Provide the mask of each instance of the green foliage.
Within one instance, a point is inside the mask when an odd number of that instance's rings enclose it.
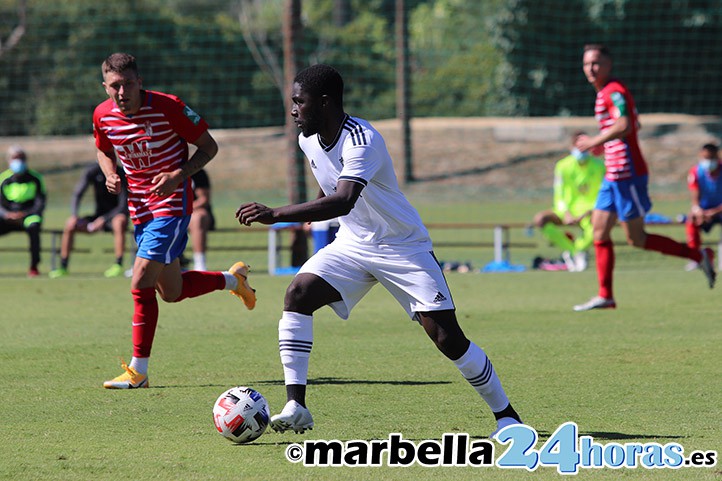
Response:
[[[680,112],[694,114],[717,114],[722,94],[717,82],[722,43],[716,41],[716,26],[722,22],[722,6],[718,0],[493,0],[407,0],[411,86],[411,112],[413,116],[554,115],[590,115],[592,91],[581,72],[581,46],[591,41],[608,43],[615,55],[615,73],[632,88],[640,112]],[[0,56],[0,136],[89,134],[90,111],[104,97],[98,66],[111,51],[129,51],[138,57],[146,87],[178,94],[217,128],[283,125],[285,116],[281,86],[283,63],[283,0],[246,1],[134,0],[100,3],[89,0],[27,0],[27,30],[18,45]],[[396,16],[394,0],[306,0],[302,2],[301,64],[324,62],[337,66],[346,76],[348,109],[355,114],[374,119],[396,116]],[[0,4],[0,41],[5,39],[18,21],[18,1],[2,0]],[[252,38],[258,43],[255,57],[246,42]],[[245,13],[252,21],[240,23]]]
[[[484,23],[479,21],[480,6],[461,0],[438,0],[415,8],[409,23],[413,71],[413,114],[419,116],[478,116],[492,114],[498,93],[495,83],[495,73],[501,58],[489,41],[489,35]],[[482,12],[491,11],[498,2],[490,2],[482,7]]]
[[[633,90],[639,112],[683,112],[693,114],[718,114],[716,106],[722,98],[722,93],[706,80],[719,75],[715,63],[709,61],[722,55],[722,46],[717,42],[710,41],[722,16],[719,2],[674,0],[649,2],[633,0],[556,0],[541,2],[530,0],[507,0],[493,19],[494,44],[501,50],[504,60],[500,68],[505,80],[500,92],[507,114],[524,116],[589,115],[591,108],[589,102],[590,89],[581,71],[582,47],[588,43],[606,43],[610,48],[615,60],[614,74],[622,79]]]
[[[0,82],[16,90],[8,112],[0,122],[0,134],[11,135],[30,133],[37,135],[59,135],[89,133],[89,118],[94,106],[106,97],[101,85],[100,65],[105,57],[114,51],[128,51],[137,57],[146,88],[174,93],[200,112],[214,128],[277,125],[282,115],[282,105],[259,98],[259,94],[268,95],[268,90],[253,91],[252,77],[236,75],[229,82],[229,73],[253,70],[255,66],[242,38],[237,22],[229,20],[228,14],[215,11],[197,12],[194,16],[178,14],[162,2],[151,0],[142,2],[117,2],[107,5],[80,1],[43,4],[37,1],[30,4],[28,32],[22,43],[23,47],[11,51],[0,60],[10,68],[1,70]],[[22,122],[11,122],[16,118],[21,118]]]

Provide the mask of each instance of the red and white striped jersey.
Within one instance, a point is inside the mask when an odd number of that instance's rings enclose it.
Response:
[[[638,117],[634,101],[628,89],[619,80],[612,80],[597,93],[595,105],[595,117],[599,123],[601,132],[607,131],[621,116],[627,116],[630,124],[630,131],[624,138],[611,140],[604,143],[604,153],[606,172],[605,179],[612,181],[623,180],[638,176],[648,175],[648,171],[646,163],[642,155],[637,136],[639,126]]]
[[[134,224],[140,224],[157,217],[191,215],[193,197],[190,179],[183,181],[171,195],[162,198],[150,193],[153,186],[151,182],[154,176],[162,172],[170,172],[182,166],[188,159],[189,154],[188,143],[194,143],[208,128],[207,123],[176,96],[159,92],[143,90],[142,106],[136,115],[128,116],[124,115],[112,100],[108,99],[95,108],[93,119],[96,148],[103,152],[115,152],[116,159],[121,163],[127,178],[129,213]]]

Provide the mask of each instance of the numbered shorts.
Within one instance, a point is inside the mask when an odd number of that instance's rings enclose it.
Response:
[[[138,247],[136,256],[142,258],[159,262],[169,264],[184,252],[187,242],[187,231],[191,216],[181,216],[179,217],[159,217],[135,226],[135,239]]]
[[[369,251],[335,241],[313,255],[301,268],[299,273],[312,273],[322,278],[340,293],[342,300],[329,305],[340,318],[347,319],[354,306],[379,282],[391,293],[413,320],[416,312],[450,310],[455,308],[450,291],[440,266],[432,251],[423,251],[403,254],[380,250]]]
[[[647,186],[649,177],[645,175],[617,181],[611,181],[604,179],[597,198],[595,209],[609,212],[616,213],[620,221],[625,222],[644,216],[651,210],[652,204],[648,194]]]

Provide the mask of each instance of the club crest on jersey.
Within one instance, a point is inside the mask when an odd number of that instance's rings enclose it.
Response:
[[[143,140],[126,145],[120,145],[116,146],[116,150],[123,163],[128,165],[135,169],[147,169],[151,164],[152,152],[150,146],[150,142],[146,140]]]
[[[190,107],[186,106],[185,105],[183,112],[186,117],[195,125],[198,125],[201,119],[200,115],[193,111]]]

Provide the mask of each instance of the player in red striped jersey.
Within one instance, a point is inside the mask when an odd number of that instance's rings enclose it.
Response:
[[[639,124],[634,101],[628,89],[618,80],[611,77],[612,57],[606,46],[599,44],[592,44],[584,46],[583,71],[588,81],[596,90],[595,116],[600,126],[600,133],[594,137],[580,136],[575,143],[579,150],[584,151],[604,145],[606,174],[592,216],[599,289],[598,295],[583,304],[574,306],[575,311],[617,307],[611,290],[615,257],[610,234],[618,220],[626,234],[628,244],[640,248],[689,259],[698,263],[707,278],[709,287],[713,288],[716,275],[713,265],[713,253],[711,249],[694,249],[670,238],[645,232],[644,215],[650,211],[652,204],[647,192],[648,170],[640,149],[637,134]]]
[[[111,193],[118,194],[122,186],[116,163],[120,162],[127,178],[129,214],[135,227],[135,238],[138,245],[131,284],[134,307],[132,334],[134,349],[130,365],[122,364],[125,373],[103,384],[105,388],[122,389],[148,387],[148,363],[158,318],[157,291],[165,302],[178,302],[186,298],[195,297],[217,290],[227,290],[242,299],[248,309],[255,307],[255,294],[247,282],[248,267],[242,262],[235,263],[227,272],[181,271],[179,259],[187,243],[187,231],[192,211],[193,196],[190,177],[206,165],[216,154],[218,149],[205,121],[178,98],[172,95],[143,89],[135,58],[127,53],[114,53],[102,63],[103,85],[109,98],[95,108],[93,119],[98,162],[106,178],[106,186]],[[188,143],[195,145],[196,149],[190,159]]]

